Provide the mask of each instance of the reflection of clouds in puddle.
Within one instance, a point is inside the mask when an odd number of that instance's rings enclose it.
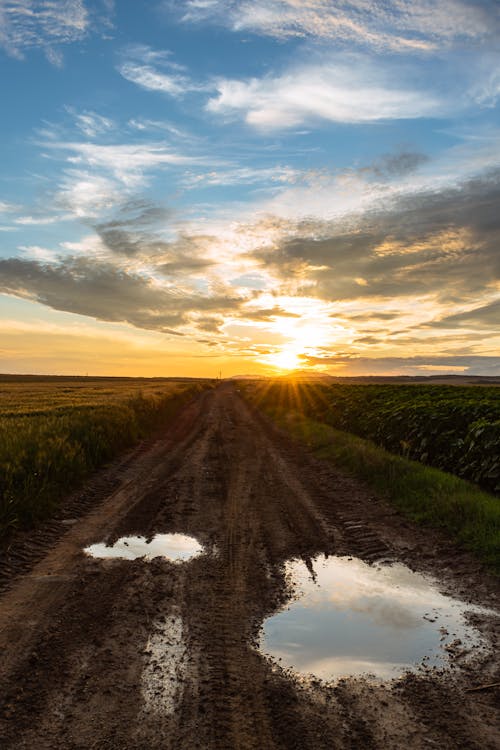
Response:
[[[383,567],[371,567],[359,559],[332,558],[319,562],[315,567],[317,588],[310,585],[310,575],[305,565],[299,562],[294,564],[292,575],[299,588],[307,591],[307,600],[303,602],[303,606],[311,606],[317,609],[336,607],[337,609],[369,614],[378,622],[396,628],[412,628],[418,626],[422,615],[419,610],[423,607],[425,611],[451,601],[430,586],[428,580],[416,574],[404,565],[399,564]]]
[[[353,601],[349,604],[343,601],[339,608],[348,608],[352,611],[368,615],[378,624],[387,626],[398,629],[409,629],[418,627],[420,623],[420,615],[406,608],[398,602],[387,602],[380,599],[382,595],[377,593],[370,597],[360,597],[357,601]]]
[[[123,537],[112,546],[108,546],[104,543],[100,543],[89,546],[84,551],[93,557],[107,559],[115,558],[131,560],[141,558],[152,559],[156,557],[163,557],[173,561],[186,561],[203,551],[198,541],[192,537],[181,534],[157,534],[149,541],[144,537],[137,536]]]
[[[370,566],[358,559],[320,557],[314,565],[315,581],[302,561],[291,562],[286,568],[296,586],[299,599],[264,623],[261,646],[263,651],[282,661],[282,665],[304,673],[311,673],[325,679],[353,674],[370,673],[382,678],[392,677],[425,660],[427,665],[444,666],[449,663],[443,645],[442,628],[446,625],[447,632],[461,639],[469,648],[481,645],[480,633],[465,622],[464,611],[487,611],[441,595],[434,582],[400,564],[388,566]]]
[[[367,660],[365,661],[339,657],[337,658],[327,658],[310,663],[309,668],[309,672],[324,680],[332,679],[332,675],[336,676],[347,675],[359,675],[366,674],[375,675],[380,679],[389,679],[394,678],[395,674],[402,673],[407,669],[407,665],[403,663],[381,662]]]
[[[187,654],[183,631],[183,623],[180,615],[173,613],[162,621],[157,621],[154,625],[145,650],[147,662],[142,675],[142,691],[145,712],[172,716],[181,698],[187,670]]]

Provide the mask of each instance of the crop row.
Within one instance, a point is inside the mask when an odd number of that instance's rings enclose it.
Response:
[[[266,403],[297,410],[314,419],[371,440],[394,453],[438,468],[474,482],[489,491],[500,492],[500,389],[493,387],[469,387],[430,385],[361,385],[341,384],[323,385],[286,383],[272,385],[262,389],[259,398]]]
[[[62,496],[77,485],[84,477],[123,450],[133,445],[157,426],[174,415],[183,404],[202,388],[201,384],[166,389],[163,394],[129,396],[118,403],[88,405],[83,409],[80,404],[72,410],[69,406],[62,412],[56,408],[52,413],[24,416],[0,417],[0,538],[8,535],[13,529],[30,527],[55,511]]]

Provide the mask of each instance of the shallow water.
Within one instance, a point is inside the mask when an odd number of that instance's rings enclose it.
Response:
[[[315,575],[314,580],[303,561],[288,563],[287,571],[296,587],[298,598],[286,608],[264,621],[260,649],[285,667],[290,667],[301,674],[311,674],[327,680],[349,675],[370,674],[383,679],[396,677],[418,665],[441,667],[450,666],[450,656],[459,660],[467,657],[464,651],[485,647],[479,632],[466,622],[464,612],[485,610],[440,594],[435,581],[412,571],[402,564],[371,566],[356,558],[320,556],[313,564]]]
[[[141,684],[145,712],[173,715],[182,695],[182,690],[187,671],[187,650],[183,633],[183,620],[174,610],[170,615],[154,623],[145,651],[146,663],[142,676]]]
[[[122,537],[113,546],[108,546],[104,543],[94,544],[84,549],[86,553],[97,558],[118,558],[130,560],[144,558],[148,560],[158,557],[163,557],[173,561],[186,561],[202,552],[203,548],[195,538],[186,535],[176,534],[157,534],[149,541],[144,537],[136,536]]]

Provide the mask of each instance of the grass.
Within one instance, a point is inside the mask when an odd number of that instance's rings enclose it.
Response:
[[[446,530],[455,540],[473,552],[500,574],[500,499],[482,491],[472,484],[455,476],[393,454],[369,441],[292,412],[278,408],[266,407],[266,411],[272,419],[295,438],[307,444],[317,456],[330,461],[353,476],[366,482],[378,495],[387,499],[409,518],[417,522]]]
[[[100,379],[4,378],[0,379],[0,541],[6,539],[15,529],[32,527],[55,512],[63,496],[76,487],[92,472],[163,424],[172,419],[182,406],[209,383],[166,380]]]

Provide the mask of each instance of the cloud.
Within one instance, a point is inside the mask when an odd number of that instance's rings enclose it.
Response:
[[[144,187],[148,181],[148,175],[160,169],[181,167],[185,165],[206,164],[205,159],[176,152],[162,142],[149,142],[122,144],[99,144],[87,142],[50,141],[43,144],[49,151],[62,156],[69,168],[65,169],[53,200],[57,206],[70,211],[78,218],[92,218],[100,215]]]
[[[184,96],[188,92],[207,90],[207,85],[194,82],[184,73],[185,68],[171,60],[171,53],[167,51],[156,51],[146,46],[134,46],[127,49],[125,55],[128,59],[124,60],[118,67],[119,73],[127,80],[149,91],[156,91],[177,98]],[[161,70],[159,66],[167,68],[168,72]]]
[[[434,327],[447,328],[463,328],[479,330],[486,329],[498,330],[500,318],[500,300],[496,300],[488,304],[477,307],[461,313],[446,316],[438,320],[433,321],[430,325]]]
[[[396,177],[403,177],[412,173],[425,163],[429,161],[429,157],[422,153],[413,151],[401,150],[400,151],[383,155],[378,159],[368,168],[377,178],[384,179],[392,179]]]
[[[128,271],[113,264],[84,258],[69,257],[54,264],[33,260],[10,258],[0,260],[0,292],[39,302],[54,309],[83,315],[110,322],[126,322],[136,327],[168,333],[180,333],[174,330],[188,323],[191,313],[215,312],[222,314],[237,309],[242,300],[235,295],[213,294],[203,294],[179,284],[161,284],[153,277]]]
[[[101,23],[108,24],[112,8],[110,3],[99,3],[90,11],[85,0],[3,0],[0,4],[0,45],[11,56],[22,59],[26,50],[39,47],[44,50],[50,62],[57,66],[62,65],[62,56],[57,46],[79,41],[84,38],[92,27],[92,18],[97,15]]]
[[[283,317],[300,319],[301,315],[286,310],[282,307],[278,305],[271,308],[251,308],[247,307],[242,311],[241,316],[247,320],[258,322],[272,322],[278,317]]]
[[[394,0],[382,0],[376,3],[363,0],[344,0],[335,3],[329,0],[185,0],[182,4],[169,0],[163,4],[170,9],[175,8],[185,22],[205,22],[209,20],[238,32],[245,31],[277,38],[306,37],[349,43],[355,42],[372,47],[404,52],[432,50],[438,46],[468,39],[494,38],[500,26],[500,14],[496,0]]]
[[[49,148],[72,152],[74,155],[67,157],[68,162],[75,165],[84,165],[94,168],[103,169],[112,173],[114,177],[129,186],[140,183],[144,171],[164,165],[173,166],[203,163],[204,160],[174,152],[163,143],[143,143],[103,145],[84,142],[57,142],[44,145]]]
[[[311,220],[290,225],[288,232],[272,246],[255,251],[250,255],[280,279],[284,289],[291,288],[329,301],[340,300],[432,295],[446,304],[469,304],[480,295],[495,289],[500,277],[500,216],[498,209],[500,198],[500,171],[466,182],[459,187],[438,192],[428,191],[394,199],[387,209],[373,209],[360,216],[344,217],[343,221],[324,222]]]
[[[54,199],[56,205],[68,210],[77,218],[96,217],[104,211],[112,208],[118,201],[123,200],[123,193],[119,191],[116,182],[104,176],[94,174],[87,170],[66,170]]]
[[[121,64],[118,69],[121,75],[127,80],[147,90],[156,91],[175,97],[182,97],[190,87],[185,84],[189,82],[184,76],[161,73],[150,66],[148,66],[130,62]]]
[[[18,206],[12,203],[0,200],[0,214],[5,213],[12,213],[18,210]]]
[[[244,80],[220,79],[216,82],[218,94],[210,99],[206,106],[208,111],[227,118],[243,118],[248,125],[263,131],[269,131],[294,127],[316,120],[347,123],[367,123],[391,120],[441,116],[449,110],[449,102],[437,93],[422,90],[408,81],[404,81],[403,71],[395,71],[356,55],[350,61],[338,58],[318,63],[298,65],[279,75]]]
[[[92,111],[77,112],[73,107],[66,107],[67,111],[73,116],[76,126],[87,138],[94,138],[111,130],[116,126],[112,120]]]
[[[231,185],[270,183],[277,185],[281,184],[294,183],[300,179],[302,175],[299,171],[287,166],[278,166],[269,168],[247,167],[236,167],[229,169],[221,169],[198,173],[188,172],[182,177],[182,184],[187,188],[211,187]]]
[[[131,257],[139,255],[159,254],[161,246],[166,245],[151,232],[151,227],[158,222],[163,222],[169,218],[170,214],[168,210],[160,208],[142,200],[130,201],[125,203],[115,218],[93,225],[104,247],[113,254]]]
[[[129,119],[128,126],[132,129],[139,132],[152,131],[161,131],[166,132],[170,135],[181,140],[195,142],[200,141],[199,137],[194,135],[186,130],[179,127],[171,122],[162,120],[155,120],[139,117]]]
[[[65,215],[55,214],[53,215],[27,215],[21,216],[15,219],[15,223],[18,225],[27,226],[44,226],[58,223],[67,219],[72,218],[71,215]]]
[[[198,274],[206,274],[207,270],[215,265],[215,261],[206,257],[206,242],[211,239],[200,235],[196,236],[182,235],[171,241],[165,241],[155,229],[163,230],[171,215],[169,210],[140,199],[128,201],[112,220],[95,224],[93,227],[101,241],[103,248],[116,258],[133,259],[149,266],[153,271],[156,277],[175,278],[188,275],[192,281]]]
[[[437,356],[433,355],[408,357],[361,357],[354,355],[332,353],[332,355],[318,356],[302,355],[301,359],[305,365],[314,366],[322,366],[336,375],[361,376],[392,375],[421,376],[453,374],[469,375],[498,376],[500,372],[500,356],[453,355]]]

